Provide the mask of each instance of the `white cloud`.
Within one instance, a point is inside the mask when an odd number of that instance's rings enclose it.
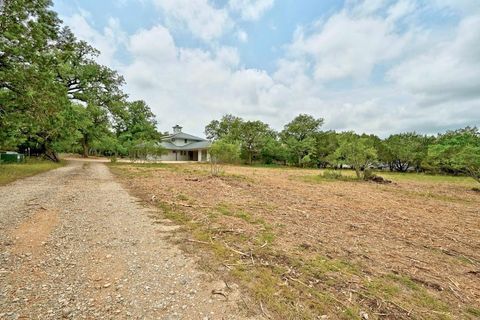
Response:
[[[122,30],[118,19],[113,18],[109,18],[107,26],[101,32],[91,26],[90,22],[88,21],[90,14],[85,11],[81,12],[68,17],[62,17],[63,21],[70,27],[77,38],[86,41],[101,52],[101,53],[97,60],[102,64],[112,67],[115,67],[118,63],[115,58],[115,55],[119,47],[126,42],[127,35]]]
[[[410,7],[396,5],[389,8],[389,13],[386,19],[370,13],[378,10],[377,6],[361,7],[355,7],[349,10],[345,9],[340,12],[329,17],[324,23],[318,22],[312,31],[298,30],[294,41],[289,48],[295,59],[303,58],[312,60],[315,78],[320,81],[327,81],[348,78],[356,80],[367,80],[376,64],[384,63],[399,57],[405,48],[411,34],[407,33],[397,33],[394,22],[411,11]]]
[[[446,39],[442,42],[432,45],[430,49],[403,62],[392,69],[389,74],[390,78],[400,85],[421,98],[423,103],[429,104],[461,99],[480,99],[480,15],[474,15],[463,19],[459,25],[453,39]]]
[[[239,12],[240,16],[245,20],[257,20],[267,11],[272,8],[274,4],[274,0],[229,0],[229,7],[233,12]]]
[[[121,70],[127,81],[127,89],[135,99],[145,99],[160,118],[162,126],[167,127],[173,122],[183,123],[185,127],[198,133],[202,132],[205,124],[213,118],[221,116],[227,109],[231,112],[246,115],[261,112],[269,112],[268,106],[260,106],[261,95],[272,87],[273,81],[267,73],[260,70],[238,68],[239,60],[238,52],[235,48],[222,46],[210,51],[177,47],[167,29],[161,26],[156,26],[148,30],[143,30],[131,36],[129,48],[134,57],[134,62]],[[155,46],[151,46],[151,39],[159,39]],[[158,55],[158,59],[153,58]]]
[[[245,31],[240,29],[237,33],[237,37],[240,42],[246,43],[248,40],[248,35]]]
[[[162,10],[166,18],[167,24],[171,27],[179,27],[186,28],[196,37],[206,41],[210,41],[219,37],[232,28],[233,24],[228,12],[225,8],[217,8],[213,6],[206,0],[197,0],[193,1],[187,0],[154,0],[155,5]]]
[[[160,60],[164,63],[168,63],[176,60],[178,52],[175,47],[173,39],[168,30],[162,26],[156,26],[148,30],[141,30],[136,33],[132,38],[131,36],[128,48],[131,54],[137,58],[155,63]]]
[[[474,12],[479,12],[480,10],[480,1],[476,0],[432,0],[430,4],[431,5],[435,7],[440,8],[454,10],[457,12],[464,13],[468,14]]]
[[[132,60],[128,64],[117,67],[126,80],[126,90],[133,99],[144,99],[158,116],[161,129],[166,131],[175,123],[183,124],[186,131],[201,135],[206,124],[225,113],[232,113],[248,119],[261,119],[279,130],[298,113],[307,113],[326,119],[326,128],[376,133],[384,136],[394,132],[414,130],[424,133],[434,133],[445,129],[477,124],[480,120],[480,77],[480,24],[478,15],[473,11],[459,23],[457,30],[448,34],[438,33],[427,27],[419,28],[410,19],[415,16],[418,6],[413,0],[387,1],[348,1],[347,7],[310,26],[300,28],[283,56],[279,56],[273,72],[243,67],[237,48],[221,45],[221,36],[230,29],[241,42],[243,30],[234,24],[227,10],[213,7],[205,0],[196,1],[191,8],[191,1],[155,0],[166,16],[166,24],[139,30],[126,38],[117,21],[112,19],[107,28],[101,31],[94,29],[85,14],[75,15],[65,21],[74,27],[75,33],[101,50],[103,63],[112,66],[111,60],[121,47],[125,47]],[[180,27],[189,29],[196,37],[211,42],[205,49],[180,47],[172,35],[173,29]],[[381,80],[371,81],[371,74],[379,64],[389,70],[387,82]],[[353,85],[338,89],[331,89],[332,80],[354,79]]]

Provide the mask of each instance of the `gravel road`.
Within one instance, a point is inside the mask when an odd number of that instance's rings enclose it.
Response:
[[[67,166],[0,187],[0,319],[244,319],[238,301],[239,291],[229,288],[228,298],[217,292],[227,291],[226,284],[196,269],[195,261],[166,239],[176,227],[167,222],[155,225],[148,215],[154,210],[144,206],[117,182],[104,164],[95,162],[70,161]]]

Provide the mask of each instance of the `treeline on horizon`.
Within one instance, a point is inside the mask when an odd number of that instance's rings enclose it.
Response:
[[[246,163],[282,164],[300,167],[325,168],[341,168],[346,166],[355,170],[358,178],[363,178],[365,169],[370,168],[402,172],[413,170],[419,172],[441,172],[451,174],[465,174],[480,182],[480,133],[477,127],[468,127],[439,134],[435,136],[422,135],[414,132],[394,134],[384,139],[372,134],[358,134],[352,131],[347,132],[323,131],[321,127],[325,120],[302,113],[285,125],[283,130],[278,132],[262,121],[246,121],[239,117],[227,114],[220,119],[210,122],[205,129],[206,137],[214,141],[213,151],[220,154],[217,149],[230,150],[230,153],[237,153],[238,158]],[[228,155],[229,159],[235,159],[237,156]]]
[[[92,153],[111,155],[132,156],[160,151],[156,145],[161,135],[157,132],[155,116],[144,101],[129,101],[127,95],[121,90],[125,80],[115,71],[95,61],[100,52],[84,41],[79,41],[68,27],[62,26],[62,22],[51,8],[53,3],[49,0],[5,0],[0,8],[0,150],[13,150],[40,155],[53,161],[59,161],[58,152],[77,152],[87,156]]]

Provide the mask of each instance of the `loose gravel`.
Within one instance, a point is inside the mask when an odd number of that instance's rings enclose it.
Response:
[[[187,256],[176,246],[167,240],[176,227],[167,221],[163,224],[155,224],[148,216],[153,212],[130,194],[116,181],[103,163],[71,161],[67,166],[0,187],[0,319],[241,319],[245,318],[237,300],[228,297],[240,297],[239,292],[225,296],[211,293],[226,290],[226,284],[199,270],[193,258]],[[236,289],[230,284],[228,290]]]

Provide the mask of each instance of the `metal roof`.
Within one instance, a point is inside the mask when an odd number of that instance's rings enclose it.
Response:
[[[173,138],[184,139],[199,141],[203,141],[207,140],[196,136],[181,132],[178,133],[166,136],[161,140],[168,140]]]
[[[168,141],[164,141],[160,142],[160,145],[164,148],[168,150],[191,150],[206,149],[210,147],[211,146],[211,142],[207,140],[203,139],[202,140],[202,141],[193,142],[182,146],[178,146]]]

